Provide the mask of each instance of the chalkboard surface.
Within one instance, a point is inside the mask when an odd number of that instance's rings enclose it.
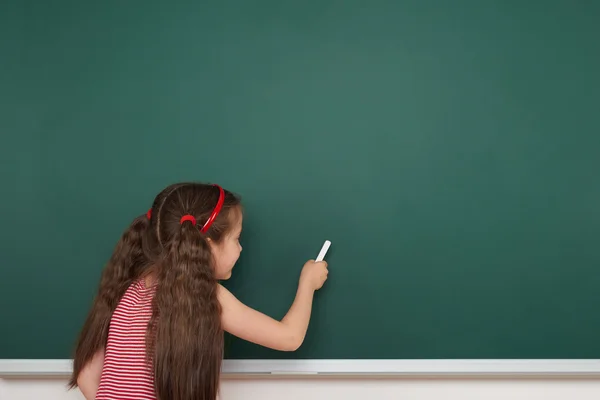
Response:
[[[350,1],[98,2],[6,0],[0,6],[0,79],[1,181],[0,358],[68,359],[97,286],[99,275],[120,234],[134,217],[145,212],[158,191],[174,181],[193,180],[219,183],[242,196],[245,207],[243,255],[227,285],[242,301],[276,318],[282,318],[293,299],[302,263],[316,256],[325,239],[331,240],[329,281],[317,294],[307,339],[296,353],[276,353],[228,336],[226,358],[393,359],[463,358],[600,358],[600,332],[600,111],[600,3],[589,1]]]

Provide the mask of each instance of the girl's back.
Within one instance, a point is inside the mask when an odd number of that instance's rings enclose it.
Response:
[[[133,282],[120,301],[111,318],[105,354],[104,365],[96,398],[100,400],[109,399],[145,399],[152,400],[156,399],[153,381],[153,373],[151,364],[147,362],[145,341],[147,326],[152,314],[151,304],[155,289],[155,285],[147,288],[143,279]]]

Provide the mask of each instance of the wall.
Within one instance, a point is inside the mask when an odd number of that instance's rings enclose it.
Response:
[[[319,400],[331,400],[338,397],[347,400],[389,400],[393,399],[412,400],[482,400],[565,400],[596,400],[600,398],[600,379],[542,379],[538,380],[524,379],[367,379],[351,381],[347,379],[246,379],[241,380],[227,379],[222,382],[222,400],[298,400],[302,399]],[[0,379],[0,400],[11,400],[41,399],[50,400],[84,400],[77,390],[67,392],[65,388],[66,379]]]

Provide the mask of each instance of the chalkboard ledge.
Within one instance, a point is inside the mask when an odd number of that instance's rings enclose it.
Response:
[[[415,377],[456,376],[460,377],[477,376],[527,376],[552,377],[561,376],[600,377],[600,360],[595,359],[471,359],[417,360],[328,360],[322,359],[298,360],[227,360],[223,364],[223,377],[252,376],[365,376],[400,376]],[[71,371],[71,360],[29,359],[0,359],[0,377],[59,377],[68,376]]]

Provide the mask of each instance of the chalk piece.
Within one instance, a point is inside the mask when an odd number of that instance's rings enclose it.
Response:
[[[317,262],[322,261],[323,261],[324,258],[331,244],[332,243],[328,240],[326,240],[319,254],[316,259]]]

